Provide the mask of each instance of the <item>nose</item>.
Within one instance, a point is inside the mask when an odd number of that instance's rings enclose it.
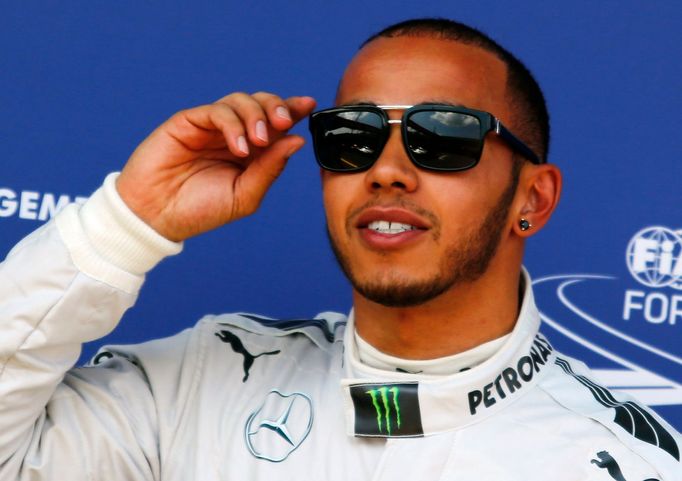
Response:
[[[379,157],[369,170],[366,171],[365,181],[368,189],[373,192],[384,190],[388,191],[395,190],[407,192],[413,192],[418,187],[418,172],[417,168],[411,161],[407,155],[401,136],[399,125],[394,125],[391,129],[391,134]]]

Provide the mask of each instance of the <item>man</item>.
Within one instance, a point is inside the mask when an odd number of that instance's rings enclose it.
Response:
[[[440,479],[681,480],[680,436],[648,410],[597,385],[581,364],[557,354],[537,331],[539,322],[527,274],[521,268],[524,240],[546,224],[558,201],[562,179],[557,167],[546,163],[548,128],[542,95],[525,67],[485,36],[463,25],[442,20],[418,20],[391,27],[368,41],[349,65],[339,85],[335,108],[312,114],[310,124],[322,178],[329,236],[341,266],[353,285],[354,303],[350,318],[328,312],[308,321],[272,321],[252,315],[209,316],[177,336],[140,345],[104,349],[89,366],[65,373],[78,357],[80,343],[105,335],[133,302],[146,272],[166,255],[179,252],[183,240],[252,213],[291,155],[304,143],[287,129],[312,112],[316,102],[307,96],[282,99],[272,94],[231,94],[217,102],[177,113],[140,144],[119,176],[112,175],[83,207],[70,206],[51,223],[15,247],[0,271],[3,369],[0,379],[0,462],[2,479]]]

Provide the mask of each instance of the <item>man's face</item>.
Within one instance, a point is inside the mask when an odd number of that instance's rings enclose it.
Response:
[[[512,178],[513,156],[508,147],[493,135],[487,136],[481,160],[475,168],[462,172],[444,173],[418,169],[408,158],[402,143],[399,125],[394,125],[389,139],[380,157],[369,170],[351,174],[323,172],[322,177],[329,236],[336,256],[357,292],[372,301],[391,306],[418,305],[454,288],[461,283],[474,281],[485,272],[502,236],[509,231],[508,207],[513,197],[516,182]],[[337,104],[374,103],[378,105],[411,105],[423,103],[450,103],[490,112],[509,125],[510,113],[505,97],[506,66],[485,50],[451,41],[429,38],[399,37],[378,39],[363,48],[353,60],[342,78],[337,97]],[[389,112],[389,118],[400,118],[402,111]],[[382,231],[389,225],[382,221],[391,222],[391,232]],[[409,225],[409,230],[398,232]]]

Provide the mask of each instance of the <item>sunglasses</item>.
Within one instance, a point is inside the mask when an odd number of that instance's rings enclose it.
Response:
[[[352,105],[322,110],[311,114],[309,120],[316,159],[323,169],[336,172],[355,172],[367,169],[378,159],[389,137],[391,124],[400,124],[403,142],[408,156],[415,165],[425,169],[439,171],[460,171],[472,168],[479,162],[483,148],[485,136],[492,130],[514,150],[535,164],[544,163],[537,155],[490,113],[456,106],[436,104],[421,104],[413,106],[393,105],[380,106],[370,105]],[[389,119],[387,111],[404,110],[402,119]]]

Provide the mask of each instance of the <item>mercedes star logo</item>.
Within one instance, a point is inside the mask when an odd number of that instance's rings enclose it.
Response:
[[[258,458],[273,462],[280,462],[285,460],[291,453],[297,449],[310,433],[313,421],[313,408],[311,398],[305,394],[297,392],[286,394],[274,388],[265,397],[259,408],[254,411],[247,419],[245,427],[245,442],[251,454]]]

